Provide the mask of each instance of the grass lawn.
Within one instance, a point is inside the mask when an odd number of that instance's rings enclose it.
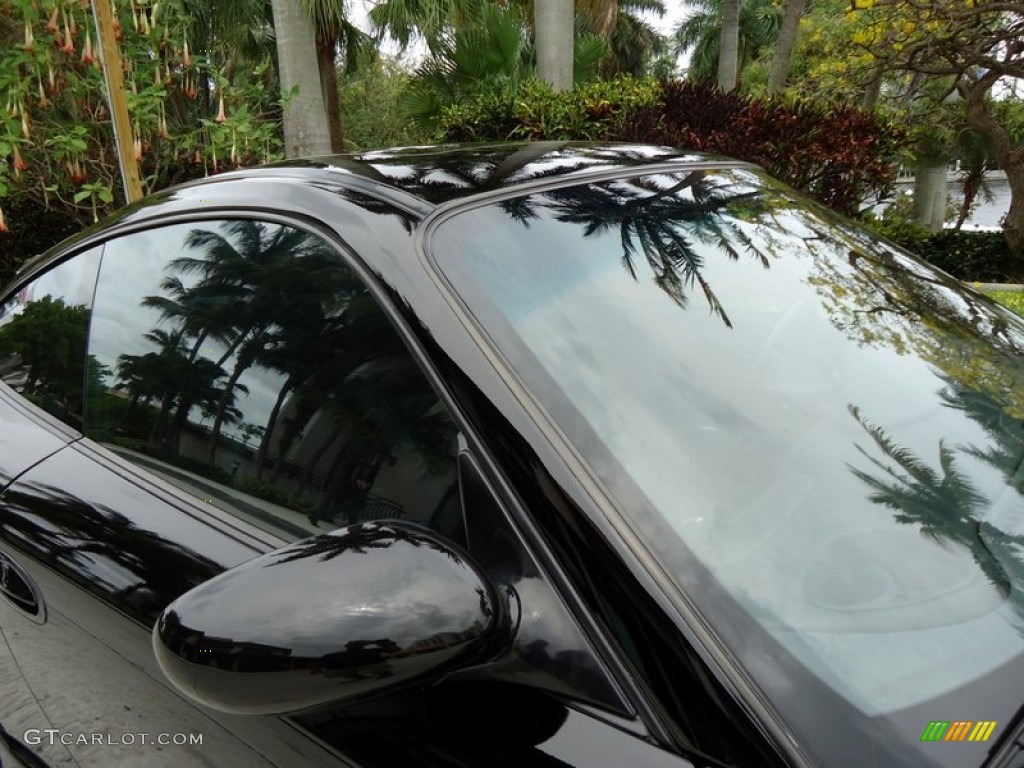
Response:
[[[996,301],[1010,309],[1019,315],[1024,316],[1024,292],[1016,291],[991,291],[986,293]]]

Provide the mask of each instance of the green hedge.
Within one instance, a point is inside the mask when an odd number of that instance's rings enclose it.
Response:
[[[1002,232],[944,230],[936,234],[910,221],[899,219],[881,219],[867,222],[871,228],[894,242],[958,278],[972,282],[1011,283],[1024,282],[1024,253],[1015,255],[1010,252]]]
[[[759,164],[775,176],[838,211],[854,215],[865,198],[886,196],[893,180],[898,152],[907,141],[903,130],[884,123],[872,113],[846,105],[829,105],[806,101],[784,102],[754,99],[690,81],[662,81],[626,79],[590,83],[562,93],[555,93],[544,82],[532,81],[490,89],[447,109],[441,116],[439,138],[443,141],[547,140],[622,141],[677,147],[729,156]]]
[[[447,107],[442,113],[439,125],[439,141],[451,142],[535,140],[566,141],[608,141],[625,140],[627,136],[627,122],[641,107],[656,106],[660,101],[661,87],[656,81],[622,78],[611,81],[595,81],[561,93],[554,92],[547,83],[536,80],[527,80],[517,85],[502,84],[482,92],[472,99]]]

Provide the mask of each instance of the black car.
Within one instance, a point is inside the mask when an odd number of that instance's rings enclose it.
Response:
[[[548,143],[405,149],[288,163],[221,175],[155,195],[31,263],[0,296],[0,755],[5,765],[554,768],[1021,766],[1018,710],[1024,698],[1024,324],[949,276],[802,198],[747,164],[655,147]]]

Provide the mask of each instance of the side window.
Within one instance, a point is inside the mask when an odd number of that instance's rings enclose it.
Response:
[[[91,378],[86,435],[192,494],[291,540],[366,519],[397,517],[426,524],[460,539],[461,515],[456,489],[454,425],[401,339],[356,273],[333,248],[316,236],[287,226],[252,220],[224,220],[175,225],[129,235],[107,242],[93,310],[89,350],[103,376]]]
[[[84,409],[83,388],[86,377],[98,380],[105,374],[94,358],[86,356],[86,341],[101,248],[94,248],[76,255],[22,286],[0,306],[0,379],[35,404],[77,430],[82,430]]]

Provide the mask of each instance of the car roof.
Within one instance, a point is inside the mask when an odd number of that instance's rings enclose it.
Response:
[[[91,242],[97,235],[126,224],[141,223],[195,208],[198,202],[212,211],[242,199],[222,192],[238,187],[231,182],[285,182],[308,188],[345,189],[355,194],[389,203],[421,218],[438,208],[505,191],[521,190],[524,194],[537,186],[572,184],[666,170],[755,166],[728,158],[668,147],[627,143],[550,141],[532,142],[512,142],[403,147],[289,160],[224,172],[176,185],[153,193],[23,263],[18,271],[18,280],[49,262],[58,253]],[[263,187],[255,196],[268,192]]]
[[[200,184],[240,177],[286,175],[314,181],[320,179],[356,186],[355,181],[371,182],[376,188],[385,187],[417,200],[420,211],[481,194],[525,185],[562,180],[571,182],[599,176],[619,176],[647,166],[748,165],[725,158],[667,147],[624,143],[590,143],[558,141],[404,147],[284,161],[227,173],[194,182]]]

